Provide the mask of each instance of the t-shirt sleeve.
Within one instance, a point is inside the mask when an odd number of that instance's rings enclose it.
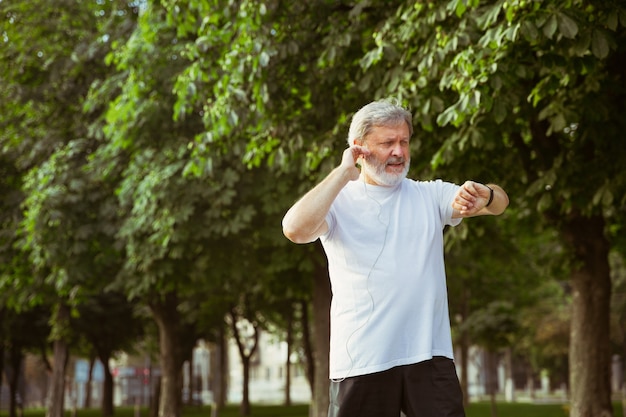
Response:
[[[439,199],[441,210],[442,222],[444,225],[457,226],[463,220],[460,218],[453,219],[452,217],[454,212],[452,205],[455,196],[460,186],[452,183],[439,180],[437,182]]]
[[[332,205],[331,208],[327,214],[326,213],[325,220],[327,224],[328,228],[328,229],[325,234],[324,234],[320,237],[327,239],[331,238],[333,234],[335,228],[336,220],[335,214]]]

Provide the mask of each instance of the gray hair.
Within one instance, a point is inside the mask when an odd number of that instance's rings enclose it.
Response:
[[[353,115],[347,140],[350,147],[355,139],[364,140],[371,132],[374,127],[381,126],[395,126],[403,122],[408,125],[410,137],[413,133],[412,118],[411,113],[396,102],[388,99],[382,99],[370,103],[364,106]]]

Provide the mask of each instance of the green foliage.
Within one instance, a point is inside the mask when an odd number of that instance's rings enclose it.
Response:
[[[336,135],[344,125],[347,114],[364,101],[351,79],[353,72],[359,71],[358,60],[363,50],[359,40],[367,41],[367,35],[381,11],[377,9],[375,14],[359,5],[355,9],[325,1],[301,2],[286,4],[278,2],[259,3],[251,1],[229,2],[227,6],[218,2],[192,1],[185,7],[177,3],[177,13],[171,13],[180,32],[195,36],[195,42],[188,45],[184,57],[191,62],[179,77],[175,88],[178,98],[176,106],[187,114],[197,111],[202,113],[206,131],[195,138],[194,150],[198,160],[191,161],[198,166],[189,170],[196,173],[215,150],[225,145],[232,152],[238,153],[241,145],[245,146],[244,160],[253,167],[263,162],[296,173],[305,173],[313,169],[337,147]],[[353,101],[349,109],[342,108],[346,97]]]
[[[494,301],[468,317],[464,322],[462,326],[462,330],[467,331],[473,336],[472,339],[475,343],[479,344],[491,351],[497,351],[498,349],[512,345],[519,326],[517,319],[518,315],[512,303],[505,301]]]
[[[30,292],[26,295],[24,289],[32,284],[32,273],[26,254],[22,253],[17,246],[18,237],[17,232],[22,216],[20,204],[23,198],[21,177],[11,158],[3,157],[0,162],[0,193],[3,197],[0,201],[0,291],[0,303],[12,309],[18,309],[33,304],[38,304],[38,292]]]
[[[622,118],[610,114],[615,107],[607,101],[597,101],[609,92],[623,94],[623,85],[616,84],[614,61],[622,54],[619,41],[624,35],[623,22],[617,18],[625,14],[624,9],[617,4],[550,1],[476,2],[452,1],[403,6],[376,35],[401,54],[390,63],[380,52],[383,43],[367,54],[376,53],[381,59],[362,62],[369,71],[377,71],[380,66],[401,63],[402,82],[387,84],[389,93],[398,94],[411,102],[419,128],[432,133],[439,147],[431,161],[433,167],[465,165],[468,153],[481,152],[497,170],[512,175],[505,180],[509,190],[533,197],[540,211],[557,209],[568,213],[574,206],[587,212],[605,210],[611,206],[612,196],[623,193],[624,177],[620,165],[624,157],[623,149],[617,149],[617,133],[623,130]],[[611,186],[602,178],[593,174],[599,171],[611,170]]]
[[[446,236],[448,288],[453,331],[457,344],[468,336],[470,344],[476,344],[495,351],[505,347],[513,349],[514,353],[530,360],[536,370],[540,369],[539,359],[563,355],[563,348],[567,354],[569,326],[567,300],[562,291],[556,291],[567,278],[568,270],[563,249],[555,241],[555,233],[549,230],[532,229],[534,220],[518,217],[514,207],[496,222],[491,218],[468,219],[454,229],[449,230]],[[537,323],[545,320],[548,324],[537,327]],[[520,230],[532,231],[532,233],[520,233]],[[565,329],[565,340],[560,334]],[[550,332],[555,326],[557,331]]]
[[[8,310],[3,311],[1,327],[3,338],[2,342],[5,348],[12,347],[17,351],[28,350],[38,352],[45,346],[44,342],[48,336],[50,331],[49,320],[49,310],[45,307],[40,305],[29,309],[20,311]],[[24,331],[27,327],[28,331]]]
[[[619,246],[626,194],[623,103],[623,72],[625,12],[622,3],[543,0],[422,2],[370,0],[347,4],[324,0],[302,2],[206,0],[143,1],[140,14],[135,3],[2,0],[1,56],[7,64],[0,71],[1,215],[0,247],[2,303],[13,306],[47,302],[60,296],[77,307],[89,305],[93,292],[115,289],[134,300],[157,302],[175,293],[183,324],[200,323],[207,334],[223,325],[223,316],[246,296],[260,322],[280,324],[295,302],[309,298],[311,271],[325,261],[315,247],[289,245],[280,232],[280,219],[290,205],[338,163],[351,113],[372,99],[393,96],[410,107],[415,117],[411,176],[424,179],[439,177],[462,183],[467,178],[502,184],[511,196],[512,210],[502,219],[473,219],[447,235],[451,312],[467,321],[476,339],[491,347],[512,343],[540,362],[561,354],[569,300],[559,283],[572,265],[556,232],[567,214],[603,215],[611,238]],[[553,318],[554,329],[534,334],[528,325],[542,317]]]
[[[78,306],[76,315],[70,319],[72,327],[87,340],[90,346],[104,364],[117,351],[131,352],[138,339],[145,333],[146,321],[138,312],[135,304],[127,299],[126,295],[121,293],[106,292],[102,293],[92,294]],[[99,323],[95,327],[94,323]]]

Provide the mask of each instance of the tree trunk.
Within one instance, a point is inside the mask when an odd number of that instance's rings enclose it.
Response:
[[[161,384],[158,417],[180,417],[181,413],[182,373],[182,354],[179,343],[180,337],[180,320],[178,310],[178,297],[173,293],[169,293],[159,300],[150,305],[151,309],[159,330],[159,342],[161,374]]]
[[[96,359],[95,355],[91,354],[90,353],[89,364],[88,378],[86,383],[84,403],[83,406],[88,409],[91,408],[92,397],[93,373]]]
[[[460,341],[460,351],[461,373],[460,383],[463,395],[463,402],[465,408],[470,404],[469,388],[469,337],[466,331],[463,331]]]
[[[227,381],[228,372],[226,339],[225,336],[225,330],[222,325],[219,330],[217,345],[211,357],[211,364],[210,369],[215,370],[210,377],[210,384],[213,394],[213,402],[212,407],[218,410],[222,409],[226,405],[227,399],[227,392],[228,388]]]
[[[114,388],[113,377],[109,365],[110,356],[102,354],[99,358],[103,365],[104,375],[104,383],[102,393],[102,398],[101,411],[103,417],[109,417],[114,414],[113,395],[113,386]]]
[[[8,368],[7,366],[7,371],[10,369],[11,371],[6,373],[9,385],[10,396],[9,397],[9,417],[18,417],[18,407],[23,411],[23,397],[18,401],[18,387],[23,357],[21,346],[14,343],[10,348],[10,363]]]
[[[463,395],[463,404],[465,408],[470,404],[469,387],[469,359],[470,339],[469,334],[466,330],[462,330],[460,337],[460,350],[461,374],[460,383]],[[470,314],[469,307],[470,290],[465,286],[462,291],[461,300],[461,315],[464,321]]]
[[[325,265],[319,265],[316,269],[314,280],[313,300],[314,346],[313,353],[315,365],[315,371],[313,395],[313,400],[310,409],[310,417],[326,417],[328,412],[329,404],[329,354],[330,332],[330,313],[331,291],[327,269]]]
[[[533,369],[530,363],[527,363],[525,367],[526,373],[526,389],[529,397],[533,400],[535,399],[535,389],[534,376]]]
[[[625,417],[626,417],[626,382],[622,382],[622,415]]]
[[[68,347],[64,340],[55,340],[53,344],[53,363],[52,378],[49,396],[49,401],[46,414],[46,417],[64,417],[64,404],[65,382],[65,368],[69,356]]]
[[[300,300],[301,310],[301,322],[303,345],[305,360],[305,373],[310,389],[312,396],[314,391],[315,371],[315,365],[311,337],[311,324],[309,318],[309,303],[304,300]]]
[[[68,305],[60,303],[56,311],[54,321],[56,325],[60,329],[58,337],[53,342],[53,359],[52,378],[48,404],[46,413],[46,417],[64,417],[65,372],[69,356],[69,349],[67,344],[63,337],[64,330],[68,324],[70,314]]]
[[[505,401],[508,402],[515,402],[515,387],[513,373],[513,355],[511,347],[507,347],[505,351],[505,359],[504,363],[505,369],[505,379],[504,383]]]
[[[491,412],[491,417],[497,417],[498,415],[496,397],[498,386],[498,377],[497,373],[498,359],[497,353],[488,350],[486,351],[487,363],[487,371],[489,375],[488,382],[488,393],[490,398]]]
[[[240,407],[240,416],[249,416],[251,412],[249,393],[250,357],[246,356],[242,357],[243,373],[242,401]]]
[[[5,334],[1,332],[1,328],[0,330],[0,383],[0,387],[2,386],[1,377],[3,374],[5,370],[4,362],[5,350]],[[0,323],[4,323],[4,309],[0,309]],[[0,394],[0,407],[2,404],[2,397]]]
[[[288,314],[287,322],[286,337],[286,342],[287,348],[285,366],[285,387],[284,406],[291,406],[291,363],[290,359],[292,347],[293,340],[293,322],[294,314],[292,309]]]
[[[183,363],[183,367],[187,367],[188,378],[186,390],[187,394],[182,400],[184,405],[193,405],[193,395],[195,387],[194,382],[195,373],[194,371],[193,354],[194,353],[190,352],[186,355],[187,359]],[[183,379],[183,388],[185,391],[185,382]]]
[[[610,373],[611,356],[610,351],[610,310],[611,290],[610,271],[608,255],[609,245],[604,233],[604,220],[600,215],[589,218],[574,214],[567,219],[564,229],[564,234],[573,251],[575,263],[571,278],[572,292],[572,313],[570,335],[569,363],[570,367],[571,417],[609,417],[613,415],[611,400]]]
[[[154,384],[150,406],[150,417],[158,417],[159,413],[159,407],[161,395],[161,376],[158,376]]]
[[[243,416],[249,416],[251,412],[249,396],[249,376],[251,359],[255,352],[258,346],[259,336],[259,330],[257,326],[248,320],[253,332],[251,335],[242,335],[237,325],[239,317],[234,308],[231,311],[231,327],[238,349],[242,363],[243,371],[242,401],[240,408],[240,414]]]

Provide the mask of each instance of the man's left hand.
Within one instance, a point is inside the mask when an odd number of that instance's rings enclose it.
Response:
[[[491,191],[488,186],[472,181],[466,181],[459,189],[455,197],[452,205],[454,209],[458,211],[461,217],[466,217],[478,214],[478,212],[484,208],[488,203]]]

